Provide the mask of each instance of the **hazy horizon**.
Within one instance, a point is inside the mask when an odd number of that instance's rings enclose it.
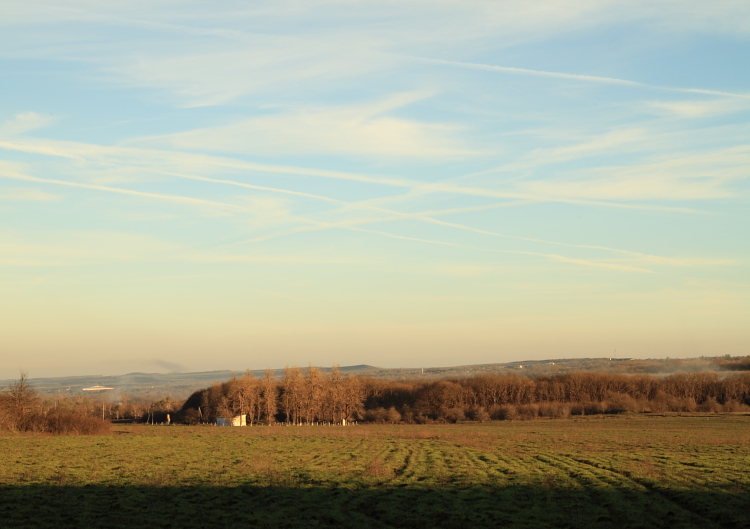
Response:
[[[368,376],[390,379],[398,374],[419,378],[423,376],[453,379],[491,374],[500,375],[516,375],[532,377],[543,375],[585,371],[590,372],[661,376],[680,373],[700,373],[711,372],[737,375],[737,369],[725,367],[716,361],[728,360],[725,356],[715,357],[680,357],[652,358],[608,357],[552,358],[536,359],[524,358],[495,363],[409,366],[390,366],[363,364],[300,365],[296,364],[270,365],[263,367],[228,368],[196,371],[169,370],[169,366],[161,365],[150,371],[113,372],[107,373],[83,372],[45,376],[36,376],[21,369],[14,377],[6,379],[0,378],[0,382],[7,385],[15,382],[22,373],[33,383],[37,380],[62,380],[69,384],[71,379],[86,379],[79,384],[96,385],[98,376],[102,379],[126,379],[133,376],[152,377],[168,377],[160,380],[176,382],[197,382],[191,375],[224,374],[227,380],[233,376],[241,377],[248,370],[261,379],[269,369],[277,373],[279,382],[287,368],[297,368],[305,372],[309,366],[328,373],[335,366],[345,375]],[[225,379],[210,378],[211,383]],[[148,384],[139,379],[138,385]]]
[[[750,354],[750,271],[748,267],[750,146],[750,5],[746,1],[485,3],[263,2],[109,4],[41,1],[0,5],[0,379],[12,379],[21,368],[34,377],[180,370],[184,372],[307,365],[447,366],[555,358],[618,357],[651,358]]]

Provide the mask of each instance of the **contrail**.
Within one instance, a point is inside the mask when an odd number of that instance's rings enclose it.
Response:
[[[742,94],[712,90],[692,88],[670,87],[655,85],[617,78],[547,71],[485,64],[416,57],[411,57],[414,59],[435,64],[440,64],[478,70],[492,71],[515,74],[549,77],[583,81],[626,86],[640,87],[671,91],[733,97],[749,98],[750,94]]]
[[[67,186],[115,193],[174,201],[186,202],[203,205],[217,206],[223,208],[231,209],[239,211],[247,211],[247,209],[239,206],[189,197],[152,193],[98,185],[81,183],[52,179],[45,179],[18,173],[2,172],[0,177],[11,179]]]
[[[231,185],[255,190],[259,190],[304,197],[339,204],[345,205],[350,203],[344,201],[320,195],[265,186],[261,186],[225,179],[219,179],[188,174],[152,169],[150,171],[157,173],[181,178],[220,184]]]
[[[458,244],[442,241],[404,236],[379,231],[371,230],[355,227],[349,227],[350,230],[379,235],[397,239],[440,245],[486,252],[522,255],[526,255],[545,258],[560,262],[564,262],[586,266],[626,271],[633,271],[645,273],[656,273],[648,269],[630,266],[571,258],[557,254],[549,254],[537,252],[514,250],[508,250],[486,249],[468,245]]]
[[[557,196],[536,195],[527,193],[498,191],[472,187],[458,186],[439,182],[429,183],[400,178],[383,178],[343,172],[286,166],[275,166],[207,156],[197,156],[196,159],[217,167],[231,167],[236,169],[287,174],[295,174],[405,188],[425,194],[436,193],[455,194],[469,196],[523,200],[539,202],[553,202],[633,209],[643,209],[695,213],[699,211],[689,209],[664,206],[625,204],[601,200],[574,199]],[[80,146],[92,148],[99,153],[114,155],[122,154],[121,150],[132,155],[143,155],[144,151],[152,155],[168,154],[158,150],[113,148],[87,144],[72,144],[80,148],[77,153],[62,152],[45,146],[22,144],[0,141],[0,148],[25,152],[30,152],[81,160],[90,161],[89,153],[81,152]],[[252,187],[252,185],[225,179],[213,179],[180,173],[164,171],[148,167],[143,170],[172,175],[177,177],[208,181],[243,187]],[[346,203],[329,197],[268,187],[257,186],[258,189],[288,194],[293,194],[330,202]]]

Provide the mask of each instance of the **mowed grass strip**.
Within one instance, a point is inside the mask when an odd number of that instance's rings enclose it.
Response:
[[[750,416],[660,417],[635,416],[479,424],[406,426],[290,427],[283,426],[247,428],[136,426],[118,428],[112,435],[91,437],[0,435],[0,518],[6,527],[126,527],[142,523],[151,527],[335,526],[356,527],[583,527],[750,527]]]

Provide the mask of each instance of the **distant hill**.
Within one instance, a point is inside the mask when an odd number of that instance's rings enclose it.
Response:
[[[83,388],[100,385],[113,388],[111,395],[118,397],[123,393],[131,397],[148,396],[162,396],[169,395],[175,398],[185,398],[194,391],[210,385],[214,382],[227,380],[234,375],[240,375],[244,372],[220,370],[214,371],[183,373],[145,373],[137,372],[114,376],[94,375],[42,378],[30,378],[30,382],[38,392],[45,395],[56,394],[78,395],[83,393]],[[367,375],[380,371],[380,368],[366,365],[342,366],[341,371],[346,374]],[[0,380],[0,389],[7,387],[13,380]],[[267,370],[253,370],[253,374],[257,377],[263,376]],[[283,369],[275,369],[277,379],[283,375]],[[320,367],[323,372],[330,372],[331,367]]]
[[[722,371],[750,367],[749,358],[724,356],[683,359],[580,358],[569,359],[536,360],[444,367],[404,368],[384,368],[367,365],[341,366],[342,373],[371,377],[385,380],[430,379],[458,378],[483,374],[508,374],[513,373],[524,376],[542,376],[577,371],[595,371],[636,374],[640,373],[657,375],[679,372]],[[234,374],[239,375],[243,372],[225,370],[187,373],[132,373],[115,376],[94,375],[29,379],[37,391],[45,395],[57,394],[76,395],[83,394],[83,388],[99,385],[113,388],[111,395],[115,398],[124,393],[130,397],[162,397],[168,395],[178,399],[185,398],[194,391],[205,387],[216,381],[228,380]],[[5,388],[13,380],[0,380],[0,388]],[[255,377],[262,377],[266,370],[253,370]],[[276,376],[280,378],[283,374],[283,369],[275,369]],[[329,372],[331,367],[319,367],[322,371]]]

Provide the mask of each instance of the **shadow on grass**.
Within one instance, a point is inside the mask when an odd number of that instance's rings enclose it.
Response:
[[[168,487],[146,486],[62,486],[30,484],[0,487],[0,526],[8,528],[91,527],[123,528],[128,527],[190,528],[213,527],[402,527],[406,528],[559,527],[644,528],[665,527],[750,528],[750,499],[746,493],[730,493],[663,490],[572,489],[519,486],[498,488],[488,487],[444,488],[435,489],[402,487],[358,489],[309,487],[203,486]]]

